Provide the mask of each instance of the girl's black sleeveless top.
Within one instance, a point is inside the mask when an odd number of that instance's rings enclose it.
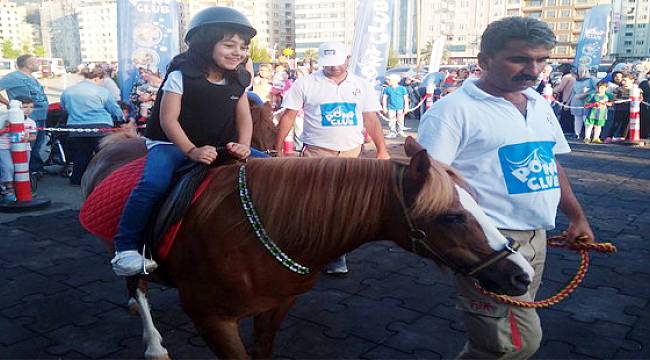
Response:
[[[230,142],[235,142],[237,138],[237,131],[235,123],[235,113],[236,105],[241,96],[246,96],[244,92],[250,78],[248,73],[243,67],[226,76],[227,84],[223,85],[217,85],[208,81],[203,74],[192,67],[190,62],[183,62],[178,69],[183,75],[183,92],[181,102],[181,109],[179,121],[181,126],[192,143],[198,147],[206,145],[223,146]],[[167,79],[166,76],[158,94],[145,131],[145,136],[151,140],[170,141],[160,126],[160,105],[163,94],[162,88]],[[171,68],[168,74],[172,72]]]

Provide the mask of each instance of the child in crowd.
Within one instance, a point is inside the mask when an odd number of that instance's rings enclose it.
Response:
[[[29,97],[23,96],[19,96],[14,99],[22,102],[21,108],[24,114],[24,134],[22,139],[26,143],[28,163],[31,156],[31,143],[35,142],[38,130],[35,121],[32,119],[30,117],[34,109],[34,105],[33,100]]]
[[[598,144],[602,143],[600,136],[602,126],[604,126],[607,118],[608,107],[612,105],[613,95],[607,92],[608,84],[606,81],[599,81],[596,86],[597,90],[588,95],[585,101],[585,107],[590,108],[591,109],[585,121],[585,130],[584,143],[588,144],[592,142]],[[593,140],[591,136],[593,128]]]
[[[185,39],[189,47],[187,51],[176,56],[168,66],[168,73],[158,95],[145,131],[148,153],[142,176],[125,205],[114,241],[116,253],[111,262],[115,273],[119,276],[130,276],[155,269],[157,265],[155,261],[143,257],[138,250],[143,238],[147,224],[156,203],[166,192],[171,182],[174,171],[185,164],[197,162],[209,165],[218,158],[217,148],[224,147],[234,158],[245,159],[251,154],[250,145],[252,133],[252,122],[246,90],[250,83],[250,74],[243,65],[251,39],[257,33],[245,16],[232,8],[222,7],[209,7],[196,14],[191,21]]]
[[[0,192],[2,196],[0,201],[5,203],[10,202],[15,202],[16,198],[14,188],[14,169],[13,160],[11,154],[11,139],[9,131],[9,122],[6,118],[4,126],[0,131]],[[29,162],[31,148],[29,142],[34,142],[36,139],[37,127],[35,121],[29,117],[34,110],[34,104],[31,98],[24,96],[19,96],[14,99],[22,103],[21,108],[24,114],[24,123],[25,129],[21,140],[27,142],[27,162]]]
[[[629,72],[623,75],[622,83],[619,87],[615,89],[614,94],[615,101],[614,108],[614,122],[607,135],[606,143],[611,142],[618,142],[623,141],[627,138],[629,121],[630,107],[629,98],[630,100],[631,91],[635,81],[635,76]]]
[[[389,87],[385,88],[382,97],[382,107],[383,111],[388,117],[389,127],[390,131],[386,138],[394,138],[398,136],[402,137],[406,137],[404,131],[405,127],[404,122],[404,118],[409,106],[409,99],[408,92],[405,87],[399,85],[400,76],[396,74],[392,74],[387,77]]]

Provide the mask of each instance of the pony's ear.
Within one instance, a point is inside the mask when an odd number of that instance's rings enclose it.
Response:
[[[407,156],[412,157],[418,152],[424,150],[424,149],[412,136],[408,136],[405,141],[404,146],[405,151],[407,155]]]
[[[414,154],[411,158],[409,166],[409,174],[412,179],[419,185],[424,184],[424,183],[429,175],[429,171],[432,165],[431,160],[426,150],[422,149]]]

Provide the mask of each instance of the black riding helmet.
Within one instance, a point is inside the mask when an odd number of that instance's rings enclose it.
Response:
[[[188,30],[185,37],[185,42],[189,44],[194,33],[198,28],[209,25],[223,25],[252,38],[256,35],[257,31],[252,26],[247,17],[237,10],[227,7],[209,7],[199,12],[191,19]]]

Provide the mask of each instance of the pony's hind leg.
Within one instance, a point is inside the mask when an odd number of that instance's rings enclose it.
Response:
[[[232,319],[224,319],[214,315],[196,314],[189,313],[198,331],[206,342],[212,352],[216,354],[219,359],[248,359],[248,355],[240,337],[238,320]]]
[[[259,314],[254,317],[254,325],[253,334],[254,340],[253,359],[270,359],[272,356],[274,341],[276,335],[284,318],[295,301],[295,296],[275,308]]]
[[[143,325],[143,341],[146,347],[145,354],[145,359],[169,359],[167,350],[162,345],[162,337],[157,329],[156,329],[151,316],[149,304],[144,292],[138,288],[135,293],[135,299],[139,307],[139,311]]]

